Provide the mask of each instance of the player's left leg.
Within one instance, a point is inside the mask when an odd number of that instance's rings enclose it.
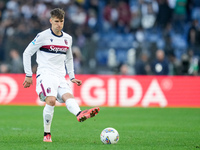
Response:
[[[74,98],[74,96],[70,93],[66,93],[62,95],[62,99],[65,103],[67,108],[72,114],[76,115],[78,121],[81,122],[85,121],[87,119],[95,116],[100,111],[99,107],[92,108],[88,110],[83,110],[82,112],[78,104]]]
[[[87,110],[83,110],[82,112],[78,104],[73,95],[73,93],[69,85],[65,79],[66,78],[62,78],[58,90],[57,100],[62,103],[65,103],[68,110],[78,118],[76,119],[80,122],[82,122],[89,118],[93,117],[98,113],[100,109],[97,107]]]
[[[70,93],[66,93],[62,95],[62,99],[65,103],[67,108],[72,114],[77,115],[80,111],[81,113],[81,110],[73,95]]]

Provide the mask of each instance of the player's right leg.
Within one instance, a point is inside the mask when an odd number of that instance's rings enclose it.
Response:
[[[44,131],[44,137],[43,141],[46,142],[52,142],[51,138],[51,134],[50,130],[53,117],[54,109],[56,101],[56,97],[52,96],[47,96],[45,100],[46,102],[46,104],[43,111],[43,115]]]
[[[36,90],[39,96],[41,101],[46,102],[46,104],[43,111],[43,115],[44,131],[44,137],[43,141],[46,142],[51,142],[51,134],[50,130],[53,117],[55,103],[56,103],[57,90],[58,86],[57,84],[58,84],[59,79],[55,76],[48,74],[45,73],[43,74],[38,75],[37,79],[37,83]]]

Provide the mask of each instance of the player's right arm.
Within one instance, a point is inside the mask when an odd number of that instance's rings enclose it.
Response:
[[[26,75],[25,79],[23,83],[24,87],[25,88],[29,87],[32,83],[32,73],[33,75],[32,71],[31,62],[31,58],[34,53],[36,53],[37,49],[38,51],[39,49],[42,45],[42,38],[39,33],[31,43],[29,43],[29,44],[25,50],[23,54],[23,59],[24,71]]]

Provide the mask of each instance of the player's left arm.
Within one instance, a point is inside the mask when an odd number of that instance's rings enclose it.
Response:
[[[72,38],[71,40],[71,44],[66,54],[66,58],[65,63],[69,77],[71,81],[71,82],[76,83],[79,87],[82,83],[82,81],[75,78],[74,69],[73,58],[71,46],[72,44]]]

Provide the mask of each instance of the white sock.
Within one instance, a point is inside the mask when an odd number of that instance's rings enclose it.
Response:
[[[77,115],[81,110],[78,104],[74,98],[71,98],[67,100],[66,101],[65,103],[67,108],[72,114]]]
[[[44,128],[44,132],[50,132],[51,123],[53,118],[54,108],[54,106],[49,106],[51,105],[46,104],[43,110],[43,116]]]

